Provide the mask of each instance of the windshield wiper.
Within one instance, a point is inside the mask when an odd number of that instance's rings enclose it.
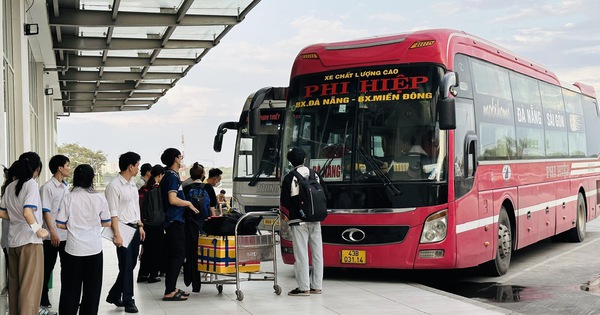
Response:
[[[252,186],[251,187],[256,185],[258,181],[259,176],[262,174],[262,170],[259,170],[253,175],[249,183],[248,182],[248,186]]]
[[[383,184],[391,190],[394,196],[398,196],[403,193],[394,185],[386,174],[381,171],[381,170],[373,158],[373,157],[366,153],[363,147],[361,145],[358,152],[363,156],[365,161],[373,170],[376,175]]]

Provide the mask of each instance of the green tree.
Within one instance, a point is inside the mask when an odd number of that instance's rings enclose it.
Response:
[[[87,164],[91,165],[99,178],[95,180],[101,182],[103,175],[101,171],[102,166],[106,163],[107,159],[107,154],[100,150],[95,151],[89,148],[82,146],[78,143],[66,143],[58,147],[58,153],[67,156],[70,160],[71,169],[74,170],[78,165],[83,164]]]

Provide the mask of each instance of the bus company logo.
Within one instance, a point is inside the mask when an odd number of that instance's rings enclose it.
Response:
[[[491,103],[483,106],[483,115],[487,117],[493,118],[504,119],[512,119],[512,114],[511,116],[510,109],[506,105],[500,104],[500,100],[492,98]]]
[[[580,116],[572,114],[570,114],[569,117],[569,127],[570,131],[577,132],[583,131],[582,130],[582,119]]]
[[[280,188],[279,184],[275,183],[268,183],[270,184],[264,183],[262,183],[257,185],[257,192],[260,193],[279,193],[280,189]]]
[[[409,48],[409,49],[413,49],[426,47],[431,46],[435,43],[435,40],[429,40],[425,41],[419,41],[412,44]]]
[[[366,235],[365,232],[359,229],[355,228],[351,228],[344,230],[341,235],[344,240],[351,243],[356,243],[361,241],[365,239]]]
[[[504,180],[509,180],[511,177],[512,172],[510,166],[508,165],[504,165],[502,172],[502,176]]]

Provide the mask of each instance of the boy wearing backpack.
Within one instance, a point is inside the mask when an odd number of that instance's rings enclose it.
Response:
[[[294,166],[294,170],[288,173],[284,178],[282,185],[280,198],[281,206],[281,212],[289,218],[289,224],[292,231],[294,257],[295,259],[294,267],[295,275],[298,286],[287,294],[293,296],[307,296],[311,294],[321,294],[323,274],[323,258],[321,228],[320,222],[323,218],[313,219],[304,211],[308,209],[302,204],[307,202],[302,199],[307,197],[301,195],[301,183],[298,176],[302,176],[304,180],[316,179],[319,183],[319,179],[315,172],[304,165],[306,154],[301,148],[294,148],[286,154],[288,161]],[[325,200],[321,198],[315,201],[321,208],[326,207]],[[310,273],[309,264],[309,251],[308,246],[310,244],[312,264],[312,273]],[[306,194],[302,191],[302,195]]]
[[[192,283],[192,292],[200,292],[201,286],[201,277],[198,268],[198,238],[207,217],[210,216],[210,198],[207,193],[203,181],[205,173],[203,166],[196,161],[190,170],[190,177],[192,180],[189,184],[183,187],[184,196],[200,212],[196,213],[190,209],[186,209],[184,215],[185,223],[184,227],[186,243],[184,268],[184,283],[187,287]]]

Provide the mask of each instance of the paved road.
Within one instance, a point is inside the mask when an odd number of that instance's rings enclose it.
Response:
[[[457,294],[515,312],[526,314],[600,314],[600,255],[600,219],[588,223],[585,242],[579,243],[553,242],[548,240],[535,244],[515,253],[508,274],[497,278],[477,276],[473,269],[450,272],[444,281],[435,281],[434,278],[424,277],[420,280],[414,277],[410,277],[415,281],[452,293]],[[437,276],[443,274],[436,271]]]

